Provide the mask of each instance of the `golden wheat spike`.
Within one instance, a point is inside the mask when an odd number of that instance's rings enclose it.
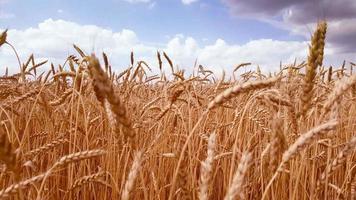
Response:
[[[271,86],[281,79],[281,77],[273,77],[273,78],[262,80],[248,82],[231,87],[227,89],[223,92],[221,93],[217,96],[209,103],[208,107],[209,111],[218,105],[220,105],[228,100],[234,96],[238,95],[237,94],[246,92],[254,90],[260,89]]]
[[[307,64],[305,79],[304,77],[303,94],[301,97],[301,105],[302,103],[301,111],[301,115],[305,117],[305,115],[309,109],[311,100],[312,100],[313,96],[313,92],[314,84],[318,66],[322,66],[323,57],[324,53],[325,39],[326,34],[327,26],[326,22],[320,22],[318,25],[316,30],[313,35],[311,40],[311,44],[309,47],[308,66]]]
[[[93,55],[88,58],[89,60],[89,64],[88,66],[93,82],[92,82],[95,94],[97,98],[105,109],[107,113],[109,120],[113,127],[116,133],[123,133],[124,139],[132,139],[135,135],[134,131],[132,128],[131,121],[128,116],[125,105],[121,102],[119,95],[115,91],[114,87],[111,81],[107,75],[102,69],[100,65],[99,60]]]
[[[7,29],[1,33],[0,36],[0,48],[5,42],[6,44],[7,35]]]

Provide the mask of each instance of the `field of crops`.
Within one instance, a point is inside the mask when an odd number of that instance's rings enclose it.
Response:
[[[131,66],[119,74],[115,74],[105,53],[101,55],[87,54],[74,44],[75,55],[70,55],[63,65],[54,65],[46,62],[36,63],[33,55],[20,65],[19,73],[11,75],[1,71],[0,87],[0,199],[153,199],[157,200],[174,199],[324,199],[356,199],[356,160],[354,152],[356,145],[356,76],[352,71],[355,64],[346,62],[341,66],[323,67],[323,55],[327,26],[326,22],[320,22],[311,38],[308,61],[281,66],[280,71],[264,75],[259,68],[242,73],[250,63],[239,64],[221,77],[196,63],[192,72],[186,72],[178,68],[165,52],[157,52],[157,66],[149,66],[143,61],[137,60],[131,53]],[[16,45],[7,40],[6,30],[0,36],[0,48],[12,48],[16,53]],[[51,70],[40,70],[46,66],[51,66]]]

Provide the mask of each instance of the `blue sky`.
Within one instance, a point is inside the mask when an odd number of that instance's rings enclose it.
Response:
[[[126,61],[122,63],[131,50],[135,50],[139,56],[153,62],[153,57],[156,50],[166,51],[171,54],[177,65],[188,66],[197,58],[204,64],[217,68],[222,68],[236,64],[243,61],[250,61],[263,67],[268,71],[274,70],[280,61],[290,62],[296,58],[305,59],[308,40],[317,20],[324,18],[329,21],[329,31],[327,55],[335,55],[326,60],[331,64],[341,63],[344,58],[350,60],[355,57],[354,51],[356,46],[349,43],[356,34],[356,29],[351,26],[356,20],[356,3],[351,0],[341,0],[336,3],[326,0],[287,0],[205,0],[88,0],[84,1],[74,0],[0,0],[0,29],[9,28],[9,37],[18,48],[23,57],[33,51],[37,57],[57,61],[66,57],[71,51],[70,43],[75,43],[81,45],[88,51],[93,50],[93,46],[100,48],[94,50],[107,50],[117,65],[125,65]],[[11,53],[6,49],[0,49],[0,67],[12,65]],[[344,27],[345,31],[340,30],[340,24]],[[336,12],[340,6],[344,10]],[[122,46],[128,48],[126,53]]]
[[[278,29],[269,24],[257,20],[242,18],[238,18],[230,15],[229,10],[221,1],[214,0],[210,0],[202,2],[194,2],[187,5],[178,0],[158,0],[153,2],[141,3],[131,3],[127,1],[119,0],[110,0],[106,1],[94,0],[79,1],[67,0],[36,0],[32,1],[18,0],[13,0],[3,5],[1,9],[16,16],[0,20],[0,26],[3,27],[20,29],[23,28],[34,27],[48,18],[66,20],[82,24],[92,24],[110,29],[114,31],[119,31],[125,28],[140,33],[140,38],[145,41],[158,43],[163,41],[167,41],[167,36],[173,36],[177,34],[182,34],[211,41],[219,38],[223,38],[228,42],[237,43],[241,44],[254,39],[269,38],[281,40],[296,40],[301,38],[290,34],[285,30]]]

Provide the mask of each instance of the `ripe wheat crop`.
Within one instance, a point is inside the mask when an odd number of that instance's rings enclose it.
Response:
[[[157,66],[150,66],[144,61],[136,60],[132,51],[130,66],[120,74],[115,73],[105,52],[102,57],[86,53],[74,44],[73,52],[62,65],[57,66],[46,61],[36,63],[33,54],[22,64],[13,45],[7,39],[7,31],[0,34],[0,48],[11,48],[20,66],[19,73],[10,75],[6,72],[0,79],[0,199],[142,199],[149,200],[198,199],[203,200],[214,199],[351,199],[356,197],[356,159],[354,154],[356,139],[356,74],[352,72],[354,63],[327,68],[323,66],[325,39],[327,32],[327,22],[320,22],[312,36],[307,62],[288,64],[273,74],[265,75],[259,69],[237,76],[245,66],[251,67],[251,63],[243,63],[225,74],[233,73],[233,79],[227,81],[200,65],[195,67],[190,74],[178,68],[166,52],[157,52]],[[49,71],[41,70],[44,65],[52,66]],[[155,67],[160,74],[153,73]]]

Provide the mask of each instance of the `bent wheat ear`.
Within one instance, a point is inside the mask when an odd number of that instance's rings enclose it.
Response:
[[[57,99],[49,102],[49,105],[53,106],[57,106],[63,103],[67,98],[68,97],[73,93],[73,89],[68,89]]]
[[[64,156],[58,161],[53,165],[55,166],[61,166],[78,161],[86,159],[88,159],[104,155],[106,152],[106,151],[99,149],[95,149],[97,150],[93,150],[83,151],[71,154]]]
[[[108,175],[108,172],[104,171],[102,171],[100,172],[86,176],[84,176],[76,180],[67,191],[71,191],[86,184],[91,182],[95,182],[95,181],[100,179],[100,178],[105,176]]]
[[[43,152],[47,151],[56,147],[69,141],[67,141],[67,140],[61,137],[60,137],[55,140],[38,148],[32,150],[26,153],[25,156],[29,157],[33,157]]]
[[[335,129],[338,124],[338,120],[332,120],[330,121],[325,123],[321,125],[317,126],[305,133],[298,137],[296,141],[283,153],[282,160],[279,166],[271,179],[266,187],[264,192],[262,196],[262,200],[266,198],[268,191],[271,186],[273,182],[277,177],[284,169],[285,166],[289,160],[293,158],[296,154],[304,149],[310,143],[316,138],[323,134],[327,132]]]
[[[53,165],[51,169],[44,173],[21,182],[12,185],[0,191],[0,199],[3,198],[9,197],[12,195],[16,194],[20,189],[24,189],[27,188],[33,184],[33,183],[41,181],[45,179],[51,174],[54,168],[62,166],[78,161],[92,158],[103,155],[106,153],[104,150],[97,149],[95,150],[91,150],[79,152],[71,154],[64,156]]]
[[[21,189],[25,189],[29,187],[33,184],[42,180],[46,177],[47,174],[45,173],[43,174],[42,174],[20,182],[15,184],[11,185],[8,187],[0,191],[0,199],[7,198],[11,197],[11,196],[16,194]]]
[[[356,137],[353,137],[346,145],[343,150],[339,152],[336,158],[329,164],[327,166],[325,170],[320,177],[319,181],[322,182],[324,182],[329,175],[331,174],[346,161],[347,156],[349,155],[355,150],[356,146]]]
[[[240,93],[242,93],[254,90],[260,89],[271,86],[281,79],[281,77],[274,77],[269,79],[243,83],[244,84],[234,86],[225,90],[225,91],[221,93],[217,96],[210,102],[208,106],[208,110],[210,110],[223,103]]]
[[[337,120],[332,120],[328,122],[318,126],[312,129],[306,133],[302,134],[287,150],[283,153],[281,165],[286,163],[292,158],[299,152],[303,150],[312,140],[328,131],[334,130],[338,124]],[[279,167],[279,171],[283,171],[283,167]]]
[[[323,106],[323,113],[324,115],[328,113],[331,110],[332,106],[342,95],[346,91],[351,87],[356,84],[356,74],[346,79],[339,81],[331,93],[328,97],[326,101]]]
[[[18,97],[17,97],[14,99],[3,104],[5,108],[7,107],[11,107],[10,106],[12,103],[13,105],[25,100],[33,96],[37,95],[40,91],[40,90],[36,88],[32,90]]]

